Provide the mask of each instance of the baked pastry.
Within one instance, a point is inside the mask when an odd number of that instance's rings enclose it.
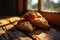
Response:
[[[30,11],[26,13],[21,17],[25,18],[25,19],[30,21],[35,19],[39,17],[40,17],[42,16],[38,13],[33,11]]]
[[[37,18],[31,21],[31,22],[34,26],[39,27],[46,29],[50,29],[50,27],[48,23],[45,18],[41,17],[42,18]]]
[[[23,30],[28,32],[32,32],[33,30],[33,28],[30,22],[28,21],[20,21],[16,27],[21,30]]]
[[[26,13],[21,17],[24,17],[25,19],[30,21],[34,26],[43,28],[48,29],[50,29],[50,27],[47,21],[41,14],[37,12],[30,11]]]

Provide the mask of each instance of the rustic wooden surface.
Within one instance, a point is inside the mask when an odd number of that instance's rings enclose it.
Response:
[[[38,29],[38,28],[31,33],[28,33],[28,32],[22,31],[16,28],[14,25],[17,25],[17,23],[18,21],[16,21],[16,19],[17,17],[11,18],[11,20],[13,20],[13,21],[10,22],[10,19],[8,20],[7,19],[4,19],[7,20],[5,24],[4,22],[2,23],[2,22],[0,23],[0,40],[60,40],[60,31],[57,31],[57,30],[52,28],[49,30]],[[1,26],[4,25],[4,26]],[[14,19],[15,18],[15,19]],[[14,20],[15,20],[15,21]],[[13,22],[14,21],[14,22]],[[13,23],[12,22],[13,22]],[[4,23],[4,24],[3,23]],[[6,25],[7,24],[7,25]]]

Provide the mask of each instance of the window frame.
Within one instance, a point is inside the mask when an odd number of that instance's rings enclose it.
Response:
[[[41,0],[38,0],[38,10],[33,10],[36,11],[37,11],[41,13],[58,13],[56,14],[60,13],[60,12],[49,12],[41,11]],[[25,12],[29,11],[27,8],[27,6],[28,0],[25,0],[23,3],[23,5],[26,5],[22,7],[24,7],[24,11],[27,11]]]
[[[55,14],[53,13],[59,14],[60,12],[53,12],[41,11],[41,4],[41,0],[39,0],[38,10],[39,9],[40,9],[40,12],[45,13],[52,13]],[[40,6],[40,7],[39,7],[39,6]]]

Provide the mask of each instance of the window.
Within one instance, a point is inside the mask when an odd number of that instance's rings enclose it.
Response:
[[[38,10],[38,0],[28,0],[28,6],[27,4],[28,8],[26,9],[31,10]]]
[[[40,1],[41,10],[39,11],[48,12],[60,12],[60,0],[41,0]],[[38,2],[39,0],[28,0],[28,8],[26,9],[31,10],[38,10],[39,12],[38,8],[39,10],[38,5],[39,7]]]
[[[48,12],[60,12],[60,0],[41,0],[41,11]]]

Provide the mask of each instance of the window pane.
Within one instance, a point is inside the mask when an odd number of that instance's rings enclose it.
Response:
[[[41,0],[41,11],[50,12],[60,12],[60,0]]]
[[[27,4],[28,8],[26,9],[31,10],[37,10],[38,8],[38,0],[28,0],[28,6]]]

